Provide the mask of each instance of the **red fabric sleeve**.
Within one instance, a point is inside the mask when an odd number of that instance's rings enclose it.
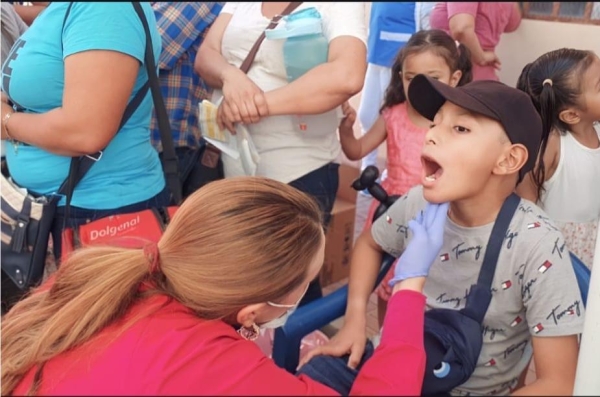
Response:
[[[423,294],[408,290],[401,290],[394,294],[388,304],[387,313],[384,321],[381,342],[371,358],[362,367],[350,393],[352,395],[420,395],[425,371],[426,357],[424,346],[424,314],[426,298]]]
[[[477,13],[479,2],[447,2],[448,18],[449,19],[458,14],[464,13],[472,15],[475,18]]]

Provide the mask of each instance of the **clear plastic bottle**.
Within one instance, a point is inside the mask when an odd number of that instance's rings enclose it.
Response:
[[[320,13],[313,6],[281,18],[286,23],[278,25],[275,29],[266,30],[266,38],[270,40],[286,40],[283,46],[283,51],[284,61],[288,82],[291,82],[304,74],[309,70],[320,64],[327,62],[328,50],[328,43],[326,38],[323,33]]]

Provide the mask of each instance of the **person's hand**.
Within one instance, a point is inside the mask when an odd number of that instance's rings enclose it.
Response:
[[[312,350],[303,358],[299,364],[298,369],[308,362],[314,357],[320,355],[328,355],[336,357],[342,356],[346,354],[350,354],[347,365],[351,368],[355,369],[360,362],[364,353],[367,341],[366,332],[366,318],[364,322],[347,322],[327,344],[317,347]]]
[[[501,68],[501,63],[495,52],[491,51],[484,51],[483,56],[483,61],[480,66],[486,66],[490,65],[494,67],[495,69],[500,70]]]
[[[344,116],[340,123],[339,128],[340,133],[345,134],[349,134],[354,135],[353,128],[354,124],[356,120],[356,111],[347,101],[342,104],[342,110]]]
[[[264,96],[264,92],[243,72],[236,68],[230,68],[223,76],[223,99],[219,107],[217,115],[217,122],[221,128],[227,128],[231,133],[235,133],[235,123],[241,122],[245,124],[257,123],[263,117],[268,116],[268,107]]]
[[[437,258],[443,242],[443,237],[449,205],[448,203],[438,204],[427,203],[426,208],[417,215],[417,217],[409,222],[408,226],[411,231],[413,236],[407,247],[401,256],[394,270],[394,276],[389,283],[392,288],[396,283],[409,278],[420,277],[426,277],[432,264]]]

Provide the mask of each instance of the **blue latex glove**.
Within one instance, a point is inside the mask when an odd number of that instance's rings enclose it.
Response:
[[[410,278],[427,276],[431,266],[438,256],[442,246],[443,238],[449,203],[437,204],[428,203],[424,211],[420,212],[415,219],[409,221],[408,226],[413,235],[411,240],[396,265],[393,278],[388,282],[391,288],[398,282]]]

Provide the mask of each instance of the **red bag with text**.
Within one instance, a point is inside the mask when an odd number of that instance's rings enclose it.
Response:
[[[139,247],[139,240],[158,242],[164,230],[177,210],[177,205],[161,209],[149,209],[133,213],[115,215],[104,218],[73,228],[65,229],[62,234],[62,245],[61,262],[65,260],[75,249],[91,245],[116,245],[134,248]]]

